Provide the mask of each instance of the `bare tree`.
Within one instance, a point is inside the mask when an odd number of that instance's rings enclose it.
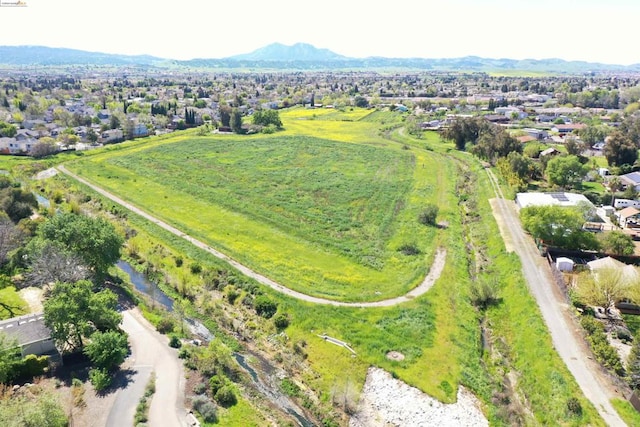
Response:
[[[90,279],[91,275],[91,271],[82,261],[79,256],[65,252],[57,246],[52,244],[46,244],[30,264],[30,270],[25,276],[25,283],[28,285],[41,287],[58,282],[74,283],[80,280]]]
[[[8,253],[20,246],[23,238],[23,232],[5,215],[0,216],[0,265],[4,264],[7,261]]]

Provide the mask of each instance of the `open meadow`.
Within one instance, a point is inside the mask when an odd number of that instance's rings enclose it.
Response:
[[[368,301],[402,295],[418,284],[426,275],[437,244],[438,229],[420,224],[417,217],[427,204],[437,199],[444,170],[438,167],[439,158],[428,153],[404,149],[375,135],[376,123],[367,122],[353,123],[346,120],[336,121],[334,111],[331,120],[308,119],[302,114],[288,121],[293,129],[276,135],[243,137],[220,135],[167,138],[158,142],[108,152],[66,165],[70,169],[259,272],[288,287],[310,295],[345,301]]]

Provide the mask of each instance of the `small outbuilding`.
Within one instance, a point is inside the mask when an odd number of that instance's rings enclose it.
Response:
[[[559,271],[565,272],[569,272],[573,271],[574,266],[574,262],[572,259],[565,257],[558,257],[556,260],[556,266]]]

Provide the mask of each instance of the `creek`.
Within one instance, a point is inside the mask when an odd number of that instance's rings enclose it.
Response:
[[[246,355],[234,351],[233,357],[242,369],[250,375],[253,386],[258,391],[276,406],[294,418],[301,427],[313,427],[317,425],[306,417],[304,410],[300,407],[281,391],[279,386],[278,369],[266,359],[256,353],[245,350]],[[174,312],[174,301],[144,274],[137,271],[126,261],[120,260],[116,265],[128,275],[131,282],[137,291],[148,296],[169,312]],[[214,335],[201,322],[185,316],[185,320],[193,334],[198,336],[206,343],[214,339]]]

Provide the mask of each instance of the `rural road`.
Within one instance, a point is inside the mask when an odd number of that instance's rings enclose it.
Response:
[[[144,393],[146,384],[154,373],[155,383],[156,389],[151,401],[148,425],[152,427],[182,427],[187,425],[184,401],[184,376],[182,364],[178,358],[176,350],[168,346],[168,339],[160,334],[143,318],[138,309],[134,308],[123,312],[122,328],[128,335],[131,348],[131,354],[124,363],[123,368],[133,371],[126,388],[119,390],[107,419],[106,427],[123,427],[132,426],[136,407]]]
[[[300,300],[317,304],[331,305],[335,306],[364,308],[371,307],[388,307],[409,301],[427,292],[440,276],[444,268],[447,254],[445,249],[439,248],[436,252],[431,268],[421,284],[406,294],[401,296],[385,300],[370,302],[342,302],[311,296],[288,288],[258,273],[243,265],[226,255],[212,248],[205,243],[194,238],[153,216],[113,194],[71,172],[62,165],[58,165],[58,170],[129,210],[170,232],[188,241],[198,247],[227,262],[243,274],[254,279],[258,282],[271,288],[281,293]]]
[[[513,202],[505,200],[499,187],[497,179],[491,170],[486,168],[489,179],[496,195],[495,204],[500,218],[496,218],[497,222],[502,225],[500,230],[506,242],[510,243],[521,260],[523,273],[531,293],[536,300],[552,338],[553,345],[575,379],[587,399],[591,401],[607,425],[614,427],[626,425],[612,406],[610,399],[625,397],[614,392],[615,388],[601,373],[601,367],[595,361],[569,311],[569,307],[553,280],[546,258],[540,256],[539,252],[533,241],[523,230]]]

